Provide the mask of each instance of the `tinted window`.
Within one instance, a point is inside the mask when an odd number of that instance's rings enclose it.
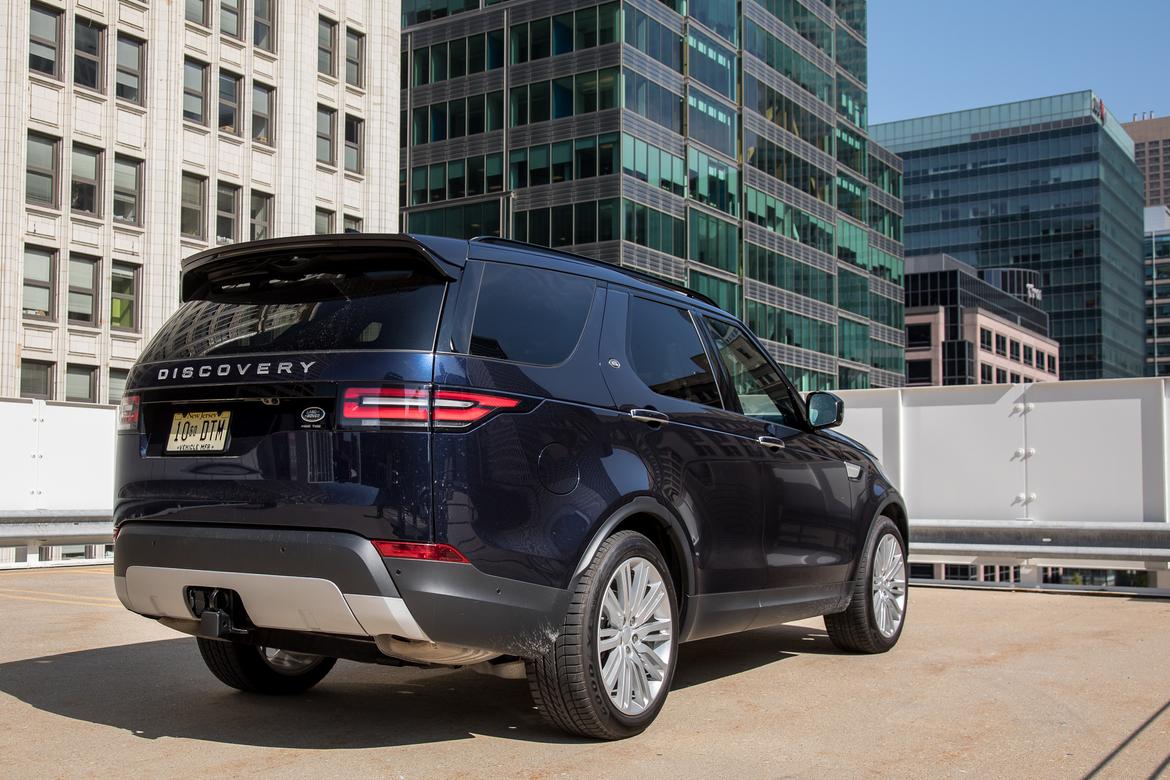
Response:
[[[745,415],[796,428],[800,419],[795,401],[779,371],[740,328],[724,322],[708,320],[720,358],[730,377]]]
[[[533,364],[552,365],[561,363],[571,355],[580,337],[593,299],[594,281],[584,278],[548,270],[502,264],[488,264],[485,269],[477,305],[469,353],[480,356]]]
[[[150,343],[141,357],[142,362],[208,356],[287,351],[432,349],[445,285],[442,281],[416,268],[389,269],[383,266],[373,271],[358,270],[309,274],[301,278],[267,278],[258,282],[231,284],[204,293],[204,299],[185,303]]]
[[[716,384],[702,343],[688,313],[682,309],[636,297],[630,297],[628,318],[627,353],[632,369],[649,388],[658,394],[720,408],[721,403]]]

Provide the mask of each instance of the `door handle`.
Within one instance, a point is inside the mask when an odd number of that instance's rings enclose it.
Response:
[[[769,436],[760,436],[756,439],[758,443],[772,451],[777,452],[785,448],[785,444],[781,439]]]
[[[665,424],[669,422],[669,418],[667,414],[655,410],[643,409],[631,409],[628,414],[634,419],[649,424]]]

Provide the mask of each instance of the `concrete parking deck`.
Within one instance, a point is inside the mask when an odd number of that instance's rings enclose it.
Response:
[[[601,744],[571,739],[544,725],[532,708],[525,684],[458,671],[394,669],[343,663],[312,693],[293,699],[261,699],[225,689],[204,669],[193,641],[122,610],[113,593],[109,567],[0,572],[0,763],[6,776],[149,775],[182,776],[248,775],[384,777],[733,777],[820,776],[1141,777],[1170,776],[1170,602],[1094,596],[912,589],[908,626],[898,648],[883,657],[849,656],[834,652],[818,620],[684,646],[667,708],[648,732],[629,741]]]

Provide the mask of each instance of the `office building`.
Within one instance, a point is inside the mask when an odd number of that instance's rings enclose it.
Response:
[[[905,282],[906,293],[907,385],[957,385],[1043,382],[1058,379],[1059,345],[1047,335],[1048,317],[1039,306],[1043,293],[1038,285],[1039,273],[1018,268],[992,269],[982,272],[948,255],[914,256],[906,259]]]
[[[1170,206],[1146,207],[1145,214],[1145,251],[1146,321],[1146,376],[1170,377]]]
[[[192,0],[166,2],[130,0],[12,0],[0,36],[0,160],[7,175],[0,190],[0,395],[95,403],[117,401],[131,365],[146,341],[177,306],[180,258],[220,243],[288,234],[339,231],[345,227],[392,231],[396,228],[398,147],[392,128],[398,119],[399,5],[370,0]]]
[[[484,233],[558,247],[690,285],[746,319],[800,388],[899,386],[903,379],[901,162],[867,137],[866,8],[865,0],[744,0],[678,0],[458,2],[437,11],[427,0],[406,0],[403,5],[401,197],[407,231],[468,237]]]
[[[1133,121],[1122,126],[1134,141],[1135,160],[1143,174],[1145,182],[1145,203],[1147,207],[1162,205],[1170,205],[1170,117],[1154,118],[1152,113],[1139,119],[1135,116]]]
[[[1144,361],[1141,259],[1142,177],[1134,161],[1133,142],[1094,93],[1086,91],[872,126],[871,135],[904,159],[905,238],[907,255],[949,254],[977,268],[1021,268],[1039,272],[1051,337],[1061,345],[1060,378],[1079,379],[1140,376]]]

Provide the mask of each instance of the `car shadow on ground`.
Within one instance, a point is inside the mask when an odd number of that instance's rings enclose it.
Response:
[[[340,662],[327,679],[308,693],[292,697],[265,697],[238,693],[218,683],[204,667],[193,638],[172,639],[81,651],[0,664],[0,691],[33,707],[72,719],[114,727],[146,739],[169,737],[254,746],[311,749],[387,747],[464,739],[479,735],[551,743],[581,742],[546,725],[532,705],[525,682],[475,674],[467,670],[396,668]],[[705,683],[809,652],[828,652],[831,647],[823,631],[797,626],[783,626],[682,645],[673,688],[678,689]]]

